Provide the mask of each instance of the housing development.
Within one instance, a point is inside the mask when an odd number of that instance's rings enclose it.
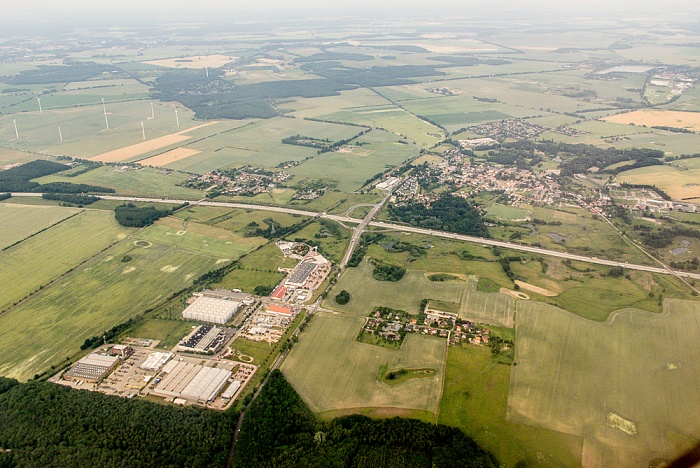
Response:
[[[700,441],[700,66],[697,62],[700,7],[691,2],[549,2],[511,3],[322,2],[197,5],[120,2],[77,7],[75,0],[57,6],[30,1],[5,7],[0,42],[0,466],[413,467],[680,467]]]

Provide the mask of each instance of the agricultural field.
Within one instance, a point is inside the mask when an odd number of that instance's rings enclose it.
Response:
[[[700,348],[693,333],[686,332],[700,328],[700,303],[667,299],[662,315],[633,309],[624,309],[615,313],[604,323],[592,322],[558,308],[535,302],[521,302],[519,306],[515,361],[511,377],[507,417],[510,422],[532,425],[584,437],[582,462],[584,466],[645,465],[654,460],[670,460],[697,443],[691,435],[700,432],[699,422],[694,411],[688,411],[700,398],[698,387]]]
[[[56,174],[35,179],[38,183],[66,182],[96,185],[105,187],[114,188],[119,195],[152,197],[157,198],[172,198],[190,200],[196,200],[201,199],[203,195],[202,191],[178,186],[189,178],[186,174],[145,167],[138,169],[123,169],[110,166],[103,166],[71,178],[61,174]]]
[[[0,219],[2,219],[0,226],[0,249],[4,250],[9,246],[21,241],[68,218],[81,212],[80,209],[72,208],[54,207],[46,205],[28,205],[8,204],[4,203],[0,205]]]
[[[146,246],[137,245],[137,241],[126,240],[108,250],[0,317],[0,348],[8,350],[0,359],[0,374],[25,380],[53,365],[59,364],[78,349],[84,340],[133,317],[156,305],[170,294],[191,284],[197,278],[214,267],[216,259],[154,243]]]
[[[152,242],[199,254],[217,258],[219,262],[236,259],[268,241],[259,237],[252,237],[246,238],[236,233],[217,227],[185,221],[170,216],[159,220],[153,225],[139,232],[137,238]]]
[[[125,238],[133,229],[121,227],[116,221],[113,213],[100,211],[84,211],[14,246],[0,252],[0,310],[5,310],[20,300],[33,293],[111,245]]]
[[[356,337],[362,327],[363,319],[345,314],[331,314],[322,312],[315,315],[282,365],[281,370],[313,412],[352,410],[356,413],[368,408],[384,409],[384,415],[401,414],[407,410],[418,410],[436,414],[439,408],[447,343],[446,340],[409,333],[399,351],[357,342]],[[402,368],[434,369],[435,373],[423,378],[413,378],[396,385],[388,385],[380,381],[381,373]]]
[[[675,161],[673,165],[653,166],[645,167],[622,172],[616,176],[615,181],[620,183],[624,182],[632,184],[646,184],[655,185],[677,201],[688,200],[692,202],[697,202],[700,197],[700,168],[691,164],[687,165],[682,164],[687,160]]]
[[[328,298],[323,303],[324,307],[358,316],[367,316],[375,307],[382,306],[400,310],[404,310],[410,314],[418,314],[421,301],[426,298],[451,303],[459,303],[465,286],[464,281],[431,282],[427,277],[424,271],[408,270],[402,279],[398,282],[378,281],[371,277],[374,268],[367,260],[363,260],[358,267],[346,269],[343,275],[338,281]],[[333,298],[333,294],[346,289],[351,295],[351,301],[345,305],[338,305]]]
[[[214,54],[210,55],[188,56],[184,57],[145,61],[145,64],[171,68],[186,68],[195,69],[218,68],[230,62],[235,61],[238,57]]]
[[[479,322],[508,328],[512,328],[514,324],[515,301],[512,296],[498,292],[499,293],[491,293],[481,292],[477,290],[478,277],[470,276],[468,280],[460,302],[459,315],[461,319]]]
[[[664,110],[651,110],[645,109],[627,113],[619,114],[605,118],[604,120],[615,123],[624,124],[632,124],[638,126],[644,126],[648,127],[661,126],[679,128],[695,131],[700,130],[700,116],[693,112],[687,112]]]
[[[506,417],[511,367],[494,361],[490,348],[474,345],[448,347],[445,381],[438,422],[444,424],[460,428],[482,446],[494,453],[503,466],[512,467],[521,461],[534,465],[541,464],[548,466],[580,466],[581,460],[582,438],[542,428],[507,421]]]

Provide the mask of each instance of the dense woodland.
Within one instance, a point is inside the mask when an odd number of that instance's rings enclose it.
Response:
[[[72,466],[126,466],[133,467],[162,466],[221,467],[225,466],[236,422],[236,415],[191,407],[184,408],[155,404],[141,400],[106,396],[95,392],[80,391],[45,382],[34,381],[24,384],[0,377],[0,467],[25,466],[65,467]]]
[[[400,206],[394,205],[389,205],[389,212],[392,219],[423,228],[439,230],[488,238],[488,231],[478,210],[463,198],[450,195],[446,195],[433,202],[429,207],[419,203],[414,203]]]
[[[51,193],[73,193],[73,194],[90,192],[103,193],[114,193],[114,189],[84,184],[75,184],[63,182],[55,182],[44,184],[40,184],[31,180],[37,178],[49,175],[69,169],[69,166],[45,160],[37,160],[0,172],[0,192],[28,192]]]
[[[157,220],[171,214],[173,210],[170,209],[160,210],[152,206],[142,207],[138,207],[133,204],[129,203],[128,204],[117,206],[114,211],[116,219],[122,226],[131,227],[144,227],[150,225]]]
[[[298,395],[286,381],[280,371],[275,370],[258,398],[246,414],[235,450],[233,462],[233,467],[296,467],[300,466],[317,467],[382,467],[386,468],[421,467],[488,467],[499,466],[494,457],[459,430],[441,425],[436,426],[415,420],[395,418],[384,420],[374,420],[361,416],[348,416],[325,423],[315,419]]]
[[[99,200],[100,198],[95,196],[89,195],[66,193],[43,193],[42,198],[49,200],[53,200],[60,201],[67,204],[82,206],[91,204]]]
[[[24,70],[17,74],[12,76],[6,76],[0,77],[0,81],[13,85],[28,85],[43,84],[76,82],[85,81],[103,73],[113,73],[121,71],[113,65],[98,64],[93,62],[69,62],[62,65],[39,65],[36,69]]]

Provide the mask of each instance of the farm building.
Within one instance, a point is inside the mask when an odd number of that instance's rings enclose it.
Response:
[[[178,350],[180,351],[200,353],[217,352],[225,343],[227,335],[224,329],[207,324],[205,324],[198,327],[178,344]]]
[[[149,371],[156,371],[160,369],[163,365],[171,359],[172,355],[171,353],[154,352],[150,354],[143,364],[140,365],[140,368]]]
[[[119,361],[119,357],[97,354],[91,354],[82,358],[73,365],[62,377],[66,380],[70,380],[74,381],[81,380],[94,383],[101,381],[105,377],[116,367]]]
[[[190,305],[183,311],[183,318],[209,323],[224,324],[237,312],[241,305],[241,301],[204,296],[200,296]]]
[[[209,367],[182,361],[172,361],[163,370],[164,377],[154,390],[154,394],[165,397],[181,398],[193,403],[204,404],[215,399],[224,387],[231,376],[231,371],[217,368]]]

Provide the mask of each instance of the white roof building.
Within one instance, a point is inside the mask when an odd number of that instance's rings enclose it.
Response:
[[[209,323],[224,324],[237,312],[241,305],[240,301],[221,299],[205,296],[197,298],[194,302],[183,311],[183,318]]]

